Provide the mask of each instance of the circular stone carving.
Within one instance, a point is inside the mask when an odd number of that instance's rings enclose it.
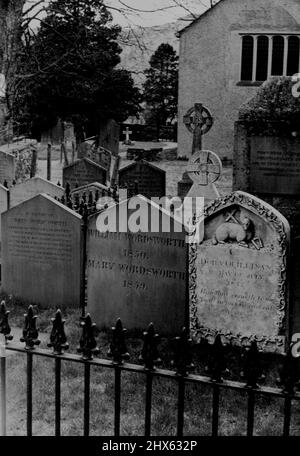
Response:
[[[197,110],[195,107],[190,108],[184,117],[183,121],[189,132],[193,134],[196,128],[200,126],[202,135],[206,134],[211,128],[213,124],[213,118],[208,108],[200,104]]]
[[[222,163],[218,155],[213,152],[207,150],[203,150],[195,153],[191,158],[187,166],[187,172],[189,176],[193,181],[199,185],[205,186],[218,180],[221,174],[222,170]]]

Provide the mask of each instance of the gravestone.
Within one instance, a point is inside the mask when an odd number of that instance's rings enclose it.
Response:
[[[192,336],[198,341],[202,338],[212,342],[217,334],[221,335],[226,341],[242,347],[254,339],[264,351],[283,353],[286,348],[289,326],[288,284],[287,280],[289,256],[290,231],[288,222],[278,211],[258,198],[243,192],[236,192],[211,202],[204,210],[204,237],[202,243],[190,245],[190,275],[190,323]]]
[[[193,134],[192,151],[192,155],[202,150],[202,136],[207,133],[211,128],[214,121],[212,116],[209,110],[204,106],[200,103],[195,103],[194,107],[190,108],[184,117],[183,122],[190,133]],[[178,196],[185,197],[193,185],[193,182],[186,171],[183,175],[182,180],[178,182]]]
[[[66,184],[69,183],[72,190],[73,189],[94,182],[98,182],[102,184],[106,184],[106,177],[107,173],[105,169],[100,165],[94,162],[87,158],[85,158],[76,161],[72,164],[63,168],[63,186],[66,187]]]
[[[114,155],[118,155],[119,151],[120,126],[117,122],[112,119],[100,122],[99,142],[99,146],[109,151]]]
[[[33,177],[35,178],[28,179],[22,183],[14,185],[10,190],[10,208],[11,208],[39,194],[43,193],[47,194],[52,197],[56,197],[60,199],[64,194],[64,188],[53,183],[40,177]]]
[[[187,249],[185,241],[185,233],[182,225],[174,220],[167,211],[139,195],[135,200],[137,204],[141,204],[147,217],[143,230],[133,233],[127,226],[136,211],[128,208],[128,199],[102,212],[101,217],[116,218],[116,227],[110,226],[110,231],[100,231],[98,215],[94,215],[89,218],[87,236],[87,283],[88,309],[99,327],[110,327],[119,316],[127,329],[135,329],[144,330],[150,322],[154,323],[156,330],[162,333],[171,334],[177,334],[185,323],[187,304],[187,278],[186,273]],[[163,226],[171,219],[169,232],[163,232]],[[157,223],[154,229],[154,219]]]
[[[188,197],[204,197],[206,203],[220,196],[218,191],[214,184],[220,177],[222,170],[222,163],[219,157],[214,153],[210,151],[201,150],[192,155],[187,167],[187,173],[191,180],[194,182],[192,187],[187,194]]]
[[[46,194],[41,194],[16,206],[2,214],[2,288],[4,292],[18,297],[31,303],[35,303],[47,308],[66,307],[79,308],[80,302],[81,245],[81,216],[55,200]]]
[[[15,159],[13,155],[7,152],[0,150],[0,184],[4,185],[5,180],[8,184],[8,186],[11,186],[15,178]]]
[[[134,183],[135,187],[133,189],[132,194],[141,194],[148,198],[157,197],[161,197],[166,195],[166,175],[165,171],[158,167],[141,160],[133,163],[124,167],[119,170],[119,188],[131,188]]]

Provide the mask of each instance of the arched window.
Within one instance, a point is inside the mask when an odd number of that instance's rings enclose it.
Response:
[[[256,81],[264,81],[267,79],[268,75],[268,56],[269,44],[269,40],[267,36],[259,36],[257,39],[257,53],[256,74]]]
[[[241,76],[241,80],[244,81],[252,81],[253,58],[254,40],[252,36],[243,36],[242,49],[242,55]]]
[[[297,36],[290,36],[288,39],[288,48],[287,69],[287,74],[288,76],[292,76],[294,74],[298,73],[299,69],[299,37]]]

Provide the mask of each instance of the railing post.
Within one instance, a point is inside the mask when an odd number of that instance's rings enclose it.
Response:
[[[181,334],[179,337],[175,337],[174,342],[174,359],[172,360],[172,364],[176,369],[178,377],[178,402],[177,411],[178,409],[177,418],[177,436],[179,437],[183,436],[184,420],[184,411],[185,389],[185,377],[194,369],[194,365],[192,362],[192,342],[189,337],[188,330],[184,327],[181,332]]]
[[[125,339],[126,330],[123,326],[120,317],[116,323],[115,327],[112,328],[113,335],[111,344],[108,352],[108,356],[112,358],[114,366],[115,374],[115,404],[114,427],[114,436],[120,436],[120,417],[121,409],[120,405],[121,401],[121,371],[120,367],[123,363],[123,360],[128,360],[130,356],[127,350]]]
[[[0,399],[1,403],[0,414],[1,427],[0,434],[2,436],[6,436],[6,343],[5,336],[4,334],[0,334],[1,339],[0,340],[0,376],[1,394]]]

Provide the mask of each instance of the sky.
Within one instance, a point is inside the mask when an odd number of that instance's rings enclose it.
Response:
[[[190,11],[197,15],[203,12],[210,4],[210,0],[140,0],[107,0],[107,5],[109,5],[113,8],[121,8],[124,10],[123,15],[112,9],[111,11],[116,22],[123,26],[130,25],[136,25],[147,26],[160,25],[168,22],[172,22],[180,18],[190,15]],[[143,12],[135,11],[128,11],[125,5],[139,10],[143,10]],[[176,3],[181,3],[183,7],[176,6]]]
[[[148,26],[161,25],[170,22],[176,21],[177,19],[189,16],[193,13],[198,15],[204,12],[210,5],[210,0],[105,0],[105,4],[111,7],[111,12],[114,18],[114,21],[122,26]],[[42,5],[36,0],[26,0],[25,9],[31,7],[34,3],[38,2],[38,8],[31,11],[32,16]],[[44,0],[43,4],[45,7],[48,3],[48,0]],[[118,12],[117,9],[122,9],[122,13]],[[176,5],[176,3],[182,4],[182,7]],[[130,10],[130,7],[138,11]],[[39,26],[37,20],[35,26]]]

